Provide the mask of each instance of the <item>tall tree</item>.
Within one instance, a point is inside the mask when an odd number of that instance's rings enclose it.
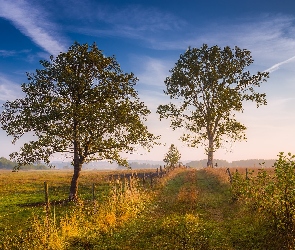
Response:
[[[260,84],[268,78],[269,72],[258,72],[253,76],[245,69],[254,62],[250,51],[236,47],[232,50],[229,46],[222,48],[217,46],[209,47],[205,44],[200,48],[188,48],[186,52],[182,54],[174,67],[170,70],[171,76],[166,78],[165,83],[167,90],[163,92],[172,99],[180,100],[178,104],[172,103],[165,105],[160,105],[157,111],[161,118],[171,118],[171,127],[175,129],[183,126],[189,133],[183,135],[181,139],[193,147],[198,147],[200,144],[206,147],[206,152],[208,156],[208,161],[207,166],[213,166],[213,153],[230,139],[233,141],[245,139],[245,133],[246,127],[235,119],[236,112],[243,112],[243,105],[244,101],[251,101],[256,102],[257,107],[267,104],[265,93],[258,93],[253,89],[260,86]]]
[[[165,155],[164,159],[163,160],[168,168],[168,169],[172,169],[175,168],[175,167],[179,161],[181,157],[181,155],[177,148],[174,144],[171,144],[168,151]]]
[[[36,139],[24,144],[20,151],[10,154],[11,158],[17,161],[19,166],[38,161],[43,161],[49,164],[51,155],[57,152],[68,152],[72,155],[74,172],[71,183],[69,199],[73,200],[77,199],[78,189],[78,180],[83,163],[95,160],[109,159],[127,167],[128,162],[120,156],[120,152],[133,152],[139,144],[147,149],[152,146],[156,137],[148,131],[147,127],[143,123],[150,112],[140,99],[134,87],[138,79],[131,73],[123,73],[114,57],[106,57],[96,45],[80,44],[75,42],[66,53],[61,53],[55,58],[51,56],[50,61],[44,60],[40,62],[43,67],[32,74],[27,73],[29,83],[22,84],[22,90],[25,94],[25,98],[5,102],[4,110],[0,116],[3,130],[14,137],[13,143],[27,132],[33,132]]]

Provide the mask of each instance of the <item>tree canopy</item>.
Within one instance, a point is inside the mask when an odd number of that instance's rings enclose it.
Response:
[[[27,73],[29,83],[22,84],[22,90],[25,94],[24,98],[6,102],[1,117],[2,128],[17,141],[20,137],[29,132],[34,132],[35,139],[24,144],[19,152],[12,153],[11,157],[18,162],[19,166],[38,161],[50,162],[50,156],[57,152],[67,152],[72,155],[74,171],[70,192],[70,199],[77,199],[78,179],[82,164],[89,161],[106,159],[116,162],[121,165],[127,166],[128,162],[120,156],[121,152],[133,152],[138,145],[148,149],[153,145],[156,137],[150,133],[144,123],[147,116],[150,112],[143,102],[141,102],[134,87],[138,80],[133,73],[124,73],[115,58],[104,56],[95,43],[91,45],[74,42],[67,52],[61,53],[55,58],[51,56],[49,61],[45,60],[39,61],[43,68],[36,70],[34,74]]]
[[[171,127],[174,129],[182,127],[189,131],[180,138],[190,146],[195,147],[201,145],[205,146],[208,157],[208,166],[213,166],[213,152],[222,146],[225,142],[246,139],[245,134],[246,127],[235,119],[236,113],[243,112],[243,105],[244,101],[251,101],[256,102],[257,106],[266,105],[266,94],[254,92],[256,88],[269,77],[269,72],[258,72],[254,75],[245,69],[252,64],[253,60],[250,51],[236,47],[232,49],[228,46],[221,48],[217,46],[209,47],[205,44],[200,48],[188,48],[186,52],[182,54],[174,67],[170,71],[171,75],[165,79],[166,90],[163,92],[175,101],[159,106],[157,111],[160,115],[160,119],[167,118],[171,119]]]

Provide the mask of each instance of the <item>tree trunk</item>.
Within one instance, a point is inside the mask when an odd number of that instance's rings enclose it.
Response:
[[[208,154],[207,168],[208,167],[214,168],[213,167],[213,152],[214,154],[213,145],[213,139],[209,138]]]
[[[73,201],[77,200],[78,196],[78,178],[79,178],[82,167],[82,163],[81,165],[78,161],[78,164],[74,163],[74,172],[71,183],[70,190],[69,200],[72,201]]]
[[[69,199],[70,201],[74,201],[78,199],[78,178],[79,178],[82,167],[82,163],[83,163],[80,159],[78,153],[78,149],[77,144],[78,143],[74,142],[74,172],[71,183],[70,190]]]

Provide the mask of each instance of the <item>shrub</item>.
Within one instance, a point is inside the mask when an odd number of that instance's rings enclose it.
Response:
[[[271,176],[263,169],[259,171],[257,177],[252,177],[246,180],[238,173],[234,174],[232,188],[232,194],[234,199],[244,202],[253,211],[257,212],[257,216],[261,216],[263,222],[271,226],[272,234],[275,236],[272,240],[280,244],[281,248],[292,249],[295,247],[295,156],[290,153],[286,155],[282,152],[278,155],[278,159],[274,165],[275,170],[273,176]]]

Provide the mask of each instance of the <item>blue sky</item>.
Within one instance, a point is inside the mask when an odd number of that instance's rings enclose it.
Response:
[[[257,109],[254,103],[245,103],[245,112],[238,117],[247,127],[247,142],[239,142],[215,152],[215,158],[230,160],[261,158],[267,159],[275,158],[280,151],[295,153],[295,114],[294,110],[295,104],[295,4],[293,0],[270,1],[260,0],[239,1],[233,0],[227,1],[213,0],[203,1],[181,0],[163,1],[159,0],[139,1],[120,1],[70,0],[66,1],[50,0],[39,1],[29,0],[0,0],[0,104],[22,96],[20,84],[26,81],[25,72],[33,72],[40,67],[39,61],[66,50],[75,41],[92,44],[94,41],[106,56],[115,55],[123,70],[127,72],[133,72],[139,79],[137,89],[141,98],[152,112],[147,123],[152,132],[162,136],[162,142],[168,145],[156,146],[150,153],[140,150],[127,158],[134,159],[162,160],[171,143],[176,144],[182,155],[182,160],[196,160],[205,158],[204,149],[189,148],[177,139],[183,131],[171,131],[168,121],[159,121],[156,109],[159,104],[169,103],[169,99],[163,93],[165,78],[179,57],[188,47],[201,47],[203,43],[212,45],[238,47],[251,50],[254,61],[250,68],[251,73],[267,70],[271,72],[269,80],[259,90],[267,94],[268,105]],[[0,130],[1,149],[0,156],[6,157],[20,146],[21,142],[14,146],[4,132]]]

